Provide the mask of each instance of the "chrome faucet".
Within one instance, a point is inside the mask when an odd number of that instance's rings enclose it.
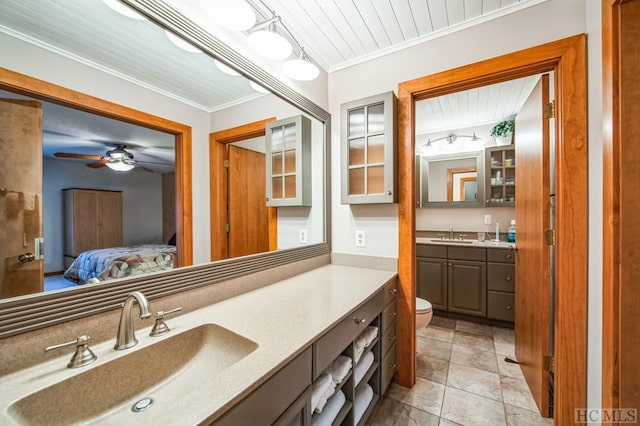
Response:
[[[449,240],[454,240],[454,233],[453,226],[450,226],[449,229]]]
[[[115,346],[113,347],[117,350],[123,350],[135,346],[138,342],[135,336],[133,324],[132,308],[135,301],[137,301],[140,309],[140,318],[145,319],[151,317],[149,304],[145,296],[141,292],[135,291],[128,295],[124,302],[119,323]]]

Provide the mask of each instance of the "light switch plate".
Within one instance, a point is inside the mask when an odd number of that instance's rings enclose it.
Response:
[[[366,247],[366,236],[365,231],[359,230],[357,230],[356,233],[355,242],[355,246],[358,247],[362,247],[362,248]]]
[[[491,225],[492,223],[492,215],[484,215],[484,224],[487,225]]]
[[[302,244],[306,244],[307,242],[307,229],[299,229],[299,243]]]

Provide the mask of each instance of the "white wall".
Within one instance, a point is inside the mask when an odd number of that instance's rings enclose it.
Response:
[[[45,253],[44,272],[64,271],[63,257],[64,243],[64,214],[62,189],[77,188],[122,191],[123,231],[123,246],[150,243],[163,243],[162,228],[162,178],[160,174],[136,170],[124,173],[114,171],[105,167],[100,169],[90,169],[80,162],[45,158],[43,162],[43,209],[44,213],[43,228],[45,243]]]
[[[0,33],[0,66],[21,73],[57,84],[71,89],[191,126],[192,127],[193,195],[194,204],[193,213],[193,259],[195,264],[210,261],[209,204],[208,140],[209,128],[209,113],[205,112],[119,78]]]

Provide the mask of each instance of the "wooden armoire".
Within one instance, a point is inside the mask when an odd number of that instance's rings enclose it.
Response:
[[[63,190],[64,198],[65,236],[64,257],[65,267],[68,267],[79,254],[87,250],[121,246],[123,241],[122,220],[122,192],[72,188]]]

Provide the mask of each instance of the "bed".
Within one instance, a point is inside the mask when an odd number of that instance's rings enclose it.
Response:
[[[129,277],[135,275],[172,269],[174,265],[174,261],[176,254],[176,247],[172,245],[156,244],[150,244],[126,247],[118,247],[85,251],[81,253],[64,273],[64,278],[79,284],[84,284],[88,282],[100,282],[115,279]]]

